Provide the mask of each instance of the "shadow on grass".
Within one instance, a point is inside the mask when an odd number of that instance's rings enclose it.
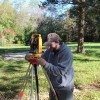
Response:
[[[17,85],[13,84],[9,84],[3,85],[5,84],[0,84],[0,91],[2,94],[5,99],[6,97],[6,100],[8,99],[12,99],[13,98],[17,95],[19,91],[20,85],[16,84]]]
[[[21,52],[25,52],[29,51],[29,48],[7,48],[9,49],[0,48],[0,54],[13,53]]]
[[[95,58],[100,58],[100,52],[99,52],[95,50],[86,50],[86,55],[88,56],[97,57]]]
[[[21,66],[17,65],[16,66],[14,65],[8,65],[7,67],[5,66],[4,72],[8,73],[6,72],[10,73],[14,72],[12,73],[17,72],[21,70]]]
[[[95,46],[91,45],[93,46],[83,46],[87,49],[100,49],[100,46]],[[68,45],[68,46],[73,48],[76,47],[77,49],[77,45]]]
[[[12,73],[17,72],[21,70],[22,70],[22,64],[24,64],[18,61],[17,62],[13,61],[15,62],[11,61],[6,61],[5,65],[3,62],[2,64],[3,72],[8,73]],[[3,64],[4,64],[4,65],[3,66]]]
[[[79,54],[79,55],[84,57],[78,57],[76,56],[78,55],[74,56],[74,60],[77,61],[78,61],[78,60],[83,62],[90,61],[100,61],[100,51],[98,50],[87,50],[86,49],[85,54]],[[76,51],[73,51],[73,54],[78,54]],[[92,59],[89,59],[90,56]],[[88,58],[86,58],[87,55]]]
[[[76,61],[87,62],[96,61],[100,61],[99,59],[95,60],[96,59],[90,59],[86,58],[84,59],[83,57],[83,59],[76,57],[74,57],[75,62]]]
[[[23,80],[26,78],[24,76],[11,78],[7,79],[8,77],[7,76],[5,77],[6,79],[5,81],[4,77],[1,77],[1,79],[4,80],[2,81],[6,83],[4,84],[5,83],[0,83],[0,93],[2,93],[2,94],[5,99],[2,100],[12,100],[17,97],[19,93],[23,86]],[[31,78],[30,77],[29,75],[27,78],[28,83],[29,83]],[[1,99],[0,98],[0,100],[1,100]]]
[[[27,62],[23,61],[5,61],[1,59],[0,62],[0,63],[2,67],[0,67],[1,68],[0,71],[1,69],[0,84],[0,94],[1,94],[3,95],[0,95],[0,100],[1,100],[1,97],[2,96],[3,98],[7,98],[6,99],[2,99],[3,100],[12,100],[17,96],[19,92],[22,87],[23,80],[26,78],[24,77],[26,73],[27,68],[23,66],[21,66]],[[27,76],[27,80],[29,80],[32,78],[28,77]]]
[[[86,49],[100,49],[100,46],[85,46]]]

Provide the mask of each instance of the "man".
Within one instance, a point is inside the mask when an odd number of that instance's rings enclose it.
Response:
[[[70,50],[65,44],[61,42],[61,38],[55,33],[50,33],[49,35],[48,33],[46,45],[48,47],[47,49],[42,56],[38,61],[40,65],[44,67],[47,72],[47,73],[54,88],[56,92],[58,99],[59,100],[73,100],[73,95],[74,83],[73,76],[74,78],[73,64],[72,66],[73,61],[72,54]],[[54,94],[50,88],[49,96],[50,100],[56,100],[54,96]]]

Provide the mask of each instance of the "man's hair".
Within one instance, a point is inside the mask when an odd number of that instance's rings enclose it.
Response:
[[[55,33],[49,33],[47,37],[49,41],[58,43],[61,42],[61,39],[59,35]]]

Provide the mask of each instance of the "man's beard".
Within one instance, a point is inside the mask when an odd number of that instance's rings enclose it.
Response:
[[[59,51],[59,49],[55,48],[57,47],[53,48],[51,46],[51,50],[55,53]]]
[[[55,48],[53,48],[52,51],[55,52],[58,50]]]

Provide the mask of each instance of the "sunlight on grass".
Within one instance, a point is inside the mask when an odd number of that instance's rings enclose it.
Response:
[[[79,54],[75,53],[76,48],[77,44],[73,43],[72,45],[71,43],[67,45],[72,49],[73,53],[75,77],[75,88],[79,90],[81,92],[78,92],[74,93],[75,100],[98,100],[100,97],[100,49],[100,43],[86,43],[85,46],[86,53],[84,54]],[[24,76],[25,76],[27,68],[28,68],[28,63],[25,61],[15,61],[13,60],[7,61],[2,58],[4,57],[0,57],[0,95],[1,97],[1,93],[3,97],[8,99],[15,98],[22,86]],[[38,71],[39,75],[39,82],[40,94],[44,94],[40,96],[42,97],[40,98],[48,98],[48,87],[49,89],[48,83],[44,74],[41,67],[40,66]],[[30,89],[31,83],[31,78],[29,75],[27,78],[27,82],[28,82],[26,87],[25,88],[25,92],[28,93]],[[21,51],[25,50],[27,51],[29,47],[25,47],[20,46],[22,47],[14,47],[16,48],[15,50],[12,46],[12,50],[13,49],[16,51]],[[8,51],[12,52],[13,51],[9,48],[8,47]],[[6,46],[5,48],[1,48],[2,50],[6,49]],[[35,85],[34,88],[35,90]],[[42,96],[46,96],[44,97]],[[4,98],[3,100],[5,100]],[[44,99],[40,99],[42,100]]]

